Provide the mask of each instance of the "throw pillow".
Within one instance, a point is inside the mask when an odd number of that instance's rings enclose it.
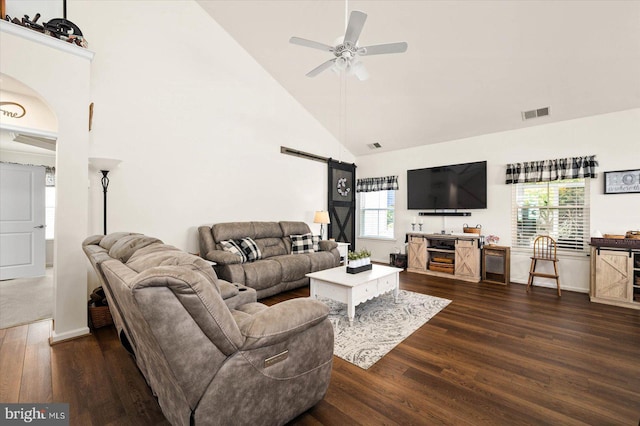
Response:
[[[241,257],[241,262],[244,263],[247,261],[247,257],[244,252],[240,245],[236,243],[236,241],[230,239],[230,240],[221,241],[220,244],[223,249],[224,250],[232,253],[237,255]]]
[[[320,251],[319,248],[320,235],[312,235],[313,246],[313,250],[316,252]]]
[[[311,253],[315,252],[314,251],[313,236],[310,234],[306,234],[302,235],[291,235],[290,237],[292,244],[292,254]]]
[[[248,237],[235,241],[239,245],[243,252],[246,258],[246,261],[251,262],[262,258],[261,252],[259,248],[253,239]]]

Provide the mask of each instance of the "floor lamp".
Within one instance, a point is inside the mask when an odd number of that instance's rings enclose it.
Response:
[[[107,236],[107,193],[108,189],[109,181],[108,175],[110,171],[117,167],[121,160],[106,158],[90,158],[89,162],[92,167],[100,171],[101,175],[102,173],[101,183],[103,190],[103,234]]]
[[[314,223],[319,223],[320,225],[320,236],[322,240],[323,238],[323,225],[325,224],[329,224],[330,222],[329,215],[327,211],[316,211],[314,217]]]

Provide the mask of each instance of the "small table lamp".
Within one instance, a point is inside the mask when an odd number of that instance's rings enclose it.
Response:
[[[320,236],[322,240],[323,238],[323,225],[325,224],[329,224],[330,222],[329,215],[327,211],[316,211],[315,214],[314,219],[314,223],[318,223],[321,225],[320,232]]]

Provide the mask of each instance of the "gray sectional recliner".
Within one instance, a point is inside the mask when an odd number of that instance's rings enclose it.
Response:
[[[312,253],[293,254],[291,236],[309,234],[310,230],[306,222],[282,221],[280,222],[235,222],[214,224],[213,226],[200,226],[198,230],[199,234],[200,256],[215,263],[214,269],[219,277],[230,282],[242,284],[255,289],[259,299],[309,284],[306,274],[339,266],[340,256],[336,242],[324,240],[319,242],[319,250]],[[253,239],[261,252],[262,259],[243,263],[240,257],[222,248],[221,242],[241,239],[247,237]]]
[[[219,279],[208,262],[200,258],[164,244],[160,240],[139,234],[117,233],[90,237],[83,242],[83,248],[103,285],[116,327],[122,339],[128,342],[137,364],[155,395],[165,416],[173,425],[283,424],[310,408],[323,398],[330,380],[333,351],[333,329],[328,319],[328,308],[323,303],[306,298],[293,299],[269,307],[257,302],[255,290]]]

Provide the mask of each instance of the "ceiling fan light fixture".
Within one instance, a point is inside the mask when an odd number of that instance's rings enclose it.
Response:
[[[336,68],[341,71],[345,71],[349,66],[349,60],[344,57],[340,57],[336,59],[335,64]]]
[[[363,63],[359,61],[358,61],[353,64],[352,65],[351,69],[353,73],[360,81],[364,81],[368,79],[369,78],[369,74],[365,67]]]
[[[358,67],[358,56],[375,55],[406,52],[408,46],[406,42],[401,42],[391,43],[361,47],[358,46],[358,41],[365,22],[367,18],[366,13],[359,11],[352,11],[349,17],[344,37],[338,39],[333,47],[325,44],[296,37],[290,37],[290,43],[331,52],[336,58],[323,63],[307,74],[308,77],[313,77],[326,69],[330,68],[337,73],[348,71],[349,74],[353,74],[361,80],[366,80],[369,76],[364,66]]]

